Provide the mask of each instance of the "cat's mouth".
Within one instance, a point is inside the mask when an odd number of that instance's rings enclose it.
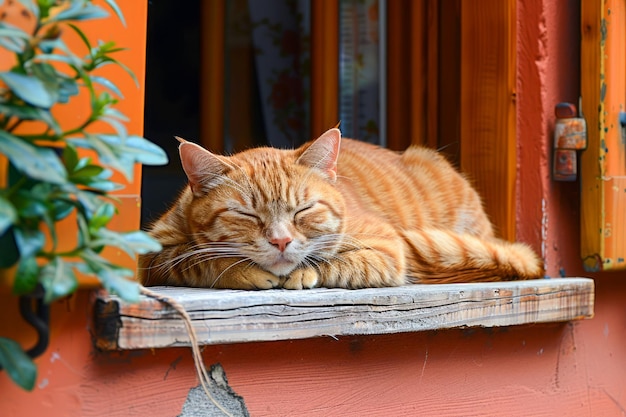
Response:
[[[265,269],[270,272],[277,276],[283,276],[287,275],[291,272],[297,267],[298,263],[285,257],[282,253],[274,261],[269,264],[265,266]]]

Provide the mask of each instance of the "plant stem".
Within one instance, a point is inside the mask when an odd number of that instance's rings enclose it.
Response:
[[[15,130],[24,120],[23,119],[19,119],[15,121],[15,123],[11,126],[7,127],[6,130],[7,132],[11,132]]]

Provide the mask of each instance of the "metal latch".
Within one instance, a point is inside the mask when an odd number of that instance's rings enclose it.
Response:
[[[587,149],[587,144],[586,123],[582,115],[577,115],[576,105],[564,102],[556,105],[555,110],[556,118],[554,136],[554,150],[553,179],[557,181],[575,181],[577,177],[577,151]]]

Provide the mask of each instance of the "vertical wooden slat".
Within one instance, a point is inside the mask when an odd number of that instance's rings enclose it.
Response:
[[[390,149],[399,150],[404,148],[404,138],[407,136],[410,104],[407,89],[409,69],[406,63],[406,56],[408,48],[408,38],[405,33],[408,23],[406,8],[408,4],[406,0],[387,1],[388,30],[387,35],[387,145]]]
[[[339,46],[338,35],[338,5],[337,0],[316,0],[311,2],[311,35],[312,39],[311,50],[311,137],[315,138],[338,123],[338,93],[339,89],[338,76],[338,51]]]
[[[439,74],[441,70],[439,63],[439,56],[443,49],[440,45],[440,0],[427,0],[425,6],[426,20],[427,25],[426,32],[427,45],[426,58],[425,97],[424,101],[425,105],[425,110],[424,143],[435,149],[439,148],[439,125],[438,120],[439,116],[439,91],[440,87],[439,78]]]
[[[432,68],[433,60],[429,58],[428,51],[438,40],[427,40],[428,30],[436,31],[436,27],[429,27],[427,22],[429,1],[415,0],[395,0],[387,3],[388,28],[387,49],[387,144],[390,149],[402,150],[411,144],[428,144],[428,122],[433,115],[428,108],[428,96],[436,93],[438,85],[429,83],[434,80],[427,77]]]
[[[515,240],[515,213],[514,202],[516,161],[514,88],[515,84],[515,0],[463,0],[461,4],[461,107],[461,169],[469,175],[484,200],[486,210],[501,237],[510,240]]]
[[[581,154],[581,253],[586,270],[626,269],[626,144],[621,136],[619,113],[626,110],[626,61],[626,6],[623,0],[583,0],[581,4],[581,31],[582,35],[581,52],[581,87],[583,111],[588,125],[588,148]]]
[[[409,43],[410,49],[406,50],[403,55],[401,65],[410,65],[408,69],[409,77],[405,80],[408,85],[403,87],[410,93],[409,104],[409,117],[406,121],[408,125],[407,133],[411,135],[407,139],[412,144],[431,144],[427,135],[427,115],[426,96],[428,87],[435,91],[438,85],[429,83],[431,80],[428,72],[430,61],[429,46],[431,42],[437,40],[426,39],[425,33],[431,34],[431,28],[427,21],[427,11],[428,1],[411,1],[408,10],[403,12],[409,14],[410,18],[406,32],[409,36]],[[405,57],[409,53],[409,60]]]
[[[200,141],[206,147],[216,152],[223,152],[224,148],[224,38],[225,0],[204,0],[202,4],[201,43],[201,63],[202,69],[201,73],[200,130]]]
[[[458,165],[460,157],[460,96],[461,92],[460,81],[461,57],[460,18],[461,0],[438,0],[439,10],[438,26],[439,46],[437,50],[438,61],[437,70],[438,82],[437,103],[437,129],[438,147],[441,151],[452,162]],[[432,106],[429,102],[429,112]]]

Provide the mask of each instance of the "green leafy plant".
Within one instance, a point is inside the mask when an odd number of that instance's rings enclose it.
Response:
[[[125,125],[127,118],[114,107],[123,94],[113,82],[96,74],[99,67],[116,64],[131,73],[114,55],[122,50],[112,42],[92,41],[80,28],[80,21],[108,17],[111,11],[125,24],[123,16],[115,0],[100,0],[104,7],[86,0],[14,0],[36,20],[32,33],[0,19],[0,48],[10,52],[16,58],[14,67],[0,73],[0,152],[9,160],[6,187],[0,191],[0,268],[15,268],[13,293],[21,296],[43,287],[44,301],[48,303],[73,293],[77,287],[76,271],[97,277],[105,288],[128,301],[136,301],[139,297],[139,284],[125,278],[133,276],[134,271],[113,264],[100,254],[106,246],[117,247],[132,256],[160,249],[160,245],[141,231],[118,233],[106,228],[117,212],[114,196],[108,194],[122,186],[110,180],[114,169],[131,181],[135,164],[164,164],[168,159],[161,148],[141,137],[128,134]],[[26,389],[32,389],[36,378],[36,369],[32,361],[15,341],[0,336],[0,364],[17,384]],[[61,126],[51,110],[66,103],[82,91],[90,96],[90,115],[75,126]],[[57,223],[71,215],[75,217],[77,228],[77,245],[72,249],[59,250]],[[63,34],[73,32],[79,36],[86,52],[80,55],[69,48],[63,39]],[[93,133],[96,121],[100,127],[108,125],[115,134]],[[98,156],[96,160],[85,153]]]

